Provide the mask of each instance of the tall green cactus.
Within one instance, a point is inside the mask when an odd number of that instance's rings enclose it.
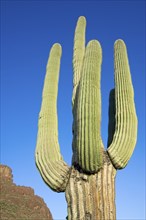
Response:
[[[73,63],[73,93],[72,97],[73,117],[73,144],[72,142],[73,151],[72,166],[68,167],[61,156],[58,141],[57,103],[58,83],[61,53],[61,46],[58,44],[54,44],[51,50],[49,57],[44,85],[41,110],[39,117],[37,143],[35,156],[36,160],[36,164],[40,172],[42,177],[49,187],[55,191],[60,192],[65,192],[68,205],[68,219],[73,220],[112,220],[116,219],[115,200],[115,190],[114,185],[116,170],[124,168],[127,164],[133,152],[136,143],[137,129],[137,120],[134,102],[134,96],[126,48],[125,43],[121,40],[117,40],[114,46],[115,80],[115,89],[111,90],[109,101],[109,116],[108,143],[107,150],[105,150],[103,144],[100,132],[101,116],[100,74],[102,59],[102,50],[100,44],[97,40],[92,40],[85,47],[85,39],[86,19],[82,15],[78,20],[75,32],[74,42]]]

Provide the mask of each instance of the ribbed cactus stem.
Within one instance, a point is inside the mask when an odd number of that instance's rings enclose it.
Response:
[[[108,152],[111,159],[115,167],[119,169],[124,168],[127,164],[133,152],[136,143],[137,135],[137,119],[135,110],[134,99],[134,95],[129,66],[127,52],[126,47],[123,41],[118,39],[115,43],[114,49],[115,67],[114,65],[115,71],[115,109],[116,113],[115,118],[115,131],[112,142],[108,149]]]
[[[76,102],[75,104],[74,138],[74,148],[76,148],[74,153],[77,154],[78,161],[76,161],[83,170],[87,172],[95,172],[101,168],[102,164],[102,153],[103,147],[100,135],[101,113],[101,105],[100,82],[100,74],[102,58],[102,54],[100,45],[98,41],[94,40],[89,42],[86,48],[84,60],[81,75]]]
[[[58,139],[58,129],[57,112],[57,108],[58,82],[60,65],[61,51],[61,46],[58,44],[54,44],[51,50],[46,70],[46,77],[45,77],[43,93],[42,98],[42,103],[41,110],[39,115],[38,132],[37,140],[36,155],[36,163],[39,170],[44,180],[53,190],[58,191],[64,191],[67,183],[68,177],[69,168],[62,159],[59,146]]]
[[[73,78],[73,91],[72,102],[74,106],[74,102],[76,94],[77,86],[78,86],[81,74],[81,72],[83,60],[84,55],[85,51],[85,35],[86,21],[85,17],[81,16],[80,16],[77,23],[75,31],[74,42],[73,59],[73,73],[74,71]]]
[[[112,164],[111,164],[108,159],[104,164],[102,168],[95,174],[91,174],[89,175],[84,173],[80,173],[77,169],[72,168],[70,177],[66,190],[66,198],[68,205],[68,220],[116,220],[115,199],[115,179],[116,171]]]

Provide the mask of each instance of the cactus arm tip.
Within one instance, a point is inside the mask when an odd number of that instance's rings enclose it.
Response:
[[[78,19],[77,23],[79,23],[79,22],[83,24],[87,23],[86,22],[86,17],[84,16],[80,16]]]
[[[125,43],[123,39],[117,39],[114,44],[114,46],[118,45],[125,46],[126,47]]]

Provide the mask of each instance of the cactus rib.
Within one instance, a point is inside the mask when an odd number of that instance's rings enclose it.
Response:
[[[137,133],[137,118],[135,110],[133,86],[132,85],[129,65],[127,52],[125,44],[122,40],[117,40],[115,43],[114,50],[115,66],[114,64],[115,72],[115,108],[116,113],[115,118],[115,131],[111,145],[109,146],[107,150],[112,161],[114,165],[117,169],[121,169],[125,167],[127,164],[133,152],[136,143]]]
[[[38,131],[36,151],[36,163],[39,170],[42,176],[45,181],[53,190],[58,191],[64,191],[67,183],[68,179],[69,168],[63,160],[60,151],[58,140],[58,130],[57,111],[56,104],[57,106],[58,84],[59,72],[60,66],[61,50],[61,46],[58,44],[54,44],[50,52],[50,55],[48,61],[46,70],[46,74],[42,98],[42,103],[41,110],[39,116]]]
[[[115,192],[114,190],[115,186],[114,181],[116,173],[115,169],[111,163],[109,164],[105,163],[100,171],[95,174],[86,175],[88,174],[82,174],[77,170],[73,168],[71,172],[70,178],[66,190],[66,197],[68,204],[68,219],[74,220],[81,219],[79,220],[86,219],[91,219],[96,220],[100,219],[107,220],[107,219],[112,220],[116,220],[115,205]]]
[[[73,87],[72,104],[74,105],[75,96],[76,96],[77,87],[79,83],[80,79],[82,66],[84,54],[85,52],[85,35],[86,21],[85,17],[81,16],[80,16],[78,20],[75,32],[74,41],[73,59],[73,73],[74,71],[73,78]]]
[[[92,39],[88,44],[86,48],[80,80],[77,94],[78,96],[76,100],[75,120],[74,124],[75,128],[74,133],[74,142],[78,159],[77,163],[78,163],[81,168],[87,172],[96,172],[102,165],[102,146],[103,146],[100,135],[101,111],[101,106],[100,83],[100,71],[101,67],[102,57],[101,47],[98,41]]]

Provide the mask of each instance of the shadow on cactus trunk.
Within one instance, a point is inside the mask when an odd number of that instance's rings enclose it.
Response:
[[[47,66],[43,92],[41,109],[39,117],[37,143],[35,156],[36,160],[36,164],[40,172],[42,177],[48,186],[53,190],[57,192],[65,192],[68,208],[68,215],[67,219],[72,220],[116,220],[115,195],[115,177],[117,169],[123,169],[127,164],[132,154],[136,144],[137,132],[137,119],[134,101],[134,95],[129,66],[126,46],[123,40],[116,40],[114,47],[114,68],[115,88],[110,92],[109,103],[109,115],[108,138],[107,150],[104,148],[101,136],[100,128],[101,124],[101,97],[100,80],[102,57],[102,50],[100,44],[97,40],[91,40],[86,47],[85,42],[86,19],[82,15],[78,20],[75,31],[73,59],[73,93],[72,98],[73,120],[73,140],[72,147],[73,151],[72,166],[70,167],[65,163],[60,152],[58,140],[57,98],[59,73],[62,50],[60,44],[54,44],[50,52]]]

